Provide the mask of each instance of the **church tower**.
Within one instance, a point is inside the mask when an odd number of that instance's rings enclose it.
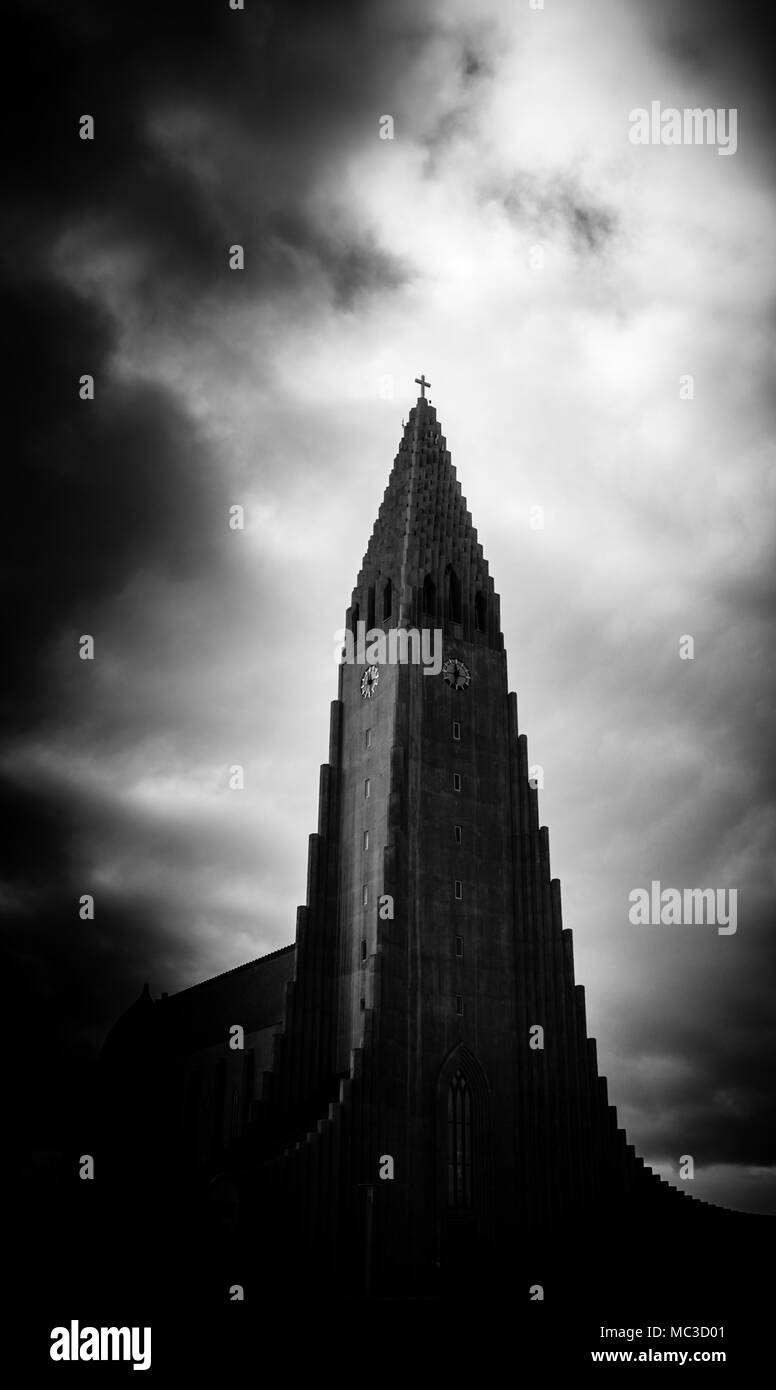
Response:
[[[138,1197],[142,1155],[153,1148],[166,1174],[140,1202],[167,1222],[176,1205],[180,1232],[203,1200],[214,1236],[205,1261],[219,1287],[232,1286],[235,1267],[264,1280],[265,1297],[304,1284],[312,1298],[426,1298],[464,1287],[491,1294],[552,1285],[554,1297],[580,1298],[580,1252],[617,1250],[624,1227],[634,1250],[695,1249],[701,1274],[730,1214],[692,1200],[647,1169],[619,1127],[586,1029],[584,991],[575,983],[571,933],[562,926],[560,884],[551,877],[548,841],[507,675],[499,599],[422,376],[346,615],[337,699],[331,705],[329,760],[321,769],[318,829],[310,838],[306,905],[298,909],[295,944],[157,1002],[145,993],[114,1027],[103,1049],[106,1151],[114,1155],[114,1189],[121,1210]],[[189,1259],[204,1258],[199,1231]],[[245,1040],[233,1051],[234,1023]]]
[[[367,1289],[427,1295],[458,1270],[495,1269],[517,1243],[596,1211],[605,1192],[607,1207],[675,1192],[653,1176],[626,1142],[597,1071],[595,1043],[586,1038],[584,991],[574,983],[571,933],[562,928],[559,881],[551,878],[547,829],[539,825],[537,789],[530,783],[526,739],[518,733],[516,698],[509,693],[499,603],[437,416],[420,377],[421,394],[409,416],[346,617],[338,699],[332,705],[330,762],[322,769],[318,834],[311,837],[307,903],[298,915],[295,978],[288,988],[284,1031],[278,1036],[272,1073],[264,1078],[270,1210],[279,1210],[325,1252],[331,1247]]]

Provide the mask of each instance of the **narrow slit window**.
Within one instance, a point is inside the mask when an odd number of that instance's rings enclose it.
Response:
[[[459,773],[453,773],[453,789],[456,793],[461,791],[461,777]]]
[[[454,721],[452,726],[453,732],[453,741],[460,741],[461,737],[461,725],[459,721]]]
[[[462,900],[462,882],[458,880],[454,880],[454,892],[456,900]]]
[[[454,836],[456,844],[462,844],[462,827],[459,825],[454,825]]]
[[[234,1088],[232,1094],[232,1101],[230,1127],[230,1136],[234,1141],[239,1135],[240,1109],[240,1094],[238,1089]]]
[[[368,906],[368,887],[365,883],[362,888],[362,902],[363,906]]]
[[[455,623],[461,624],[461,584],[455,571],[451,569],[449,573],[449,592],[448,590],[450,620]]]
[[[255,1065],[256,1055],[254,1049],[249,1049],[245,1055],[245,1081],[246,1103],[246,1121],[250,1116],[251,1105],[254,1099],[256,1066]]]
[[[212,1149],[216,1154],[223,1144],[223,1131],[226,1081],[226,1064],[224,1059],[219,1059],[216,1070],[214,1092]]]
[[[457,994],[456,999],[456,1012],[457,1016],[463,1016],[464,1010],[464,1005],[463,996]]]
[[[455,953],[457,958],[463,958],[464,952],[464,942],[462,936],[456,936],[455,941]]]
[[[372,732],[371,727],[365,731],[365,747],[368,749],[372,747]]]
[[[371,787],[369,778],[366,778],[364,785],[364,792],[365,798],[371,797],[370,796]]]
[[[363,833],[363,849],[364,851],[368,850],[369,846],[369,831],[365,830]]]
[[[434,615],[436,604],[436,588],[430,575],[426,575],[423,583],[422,600],[423,612]]]
[[[361,961],[365,962],[367,958],[367,943],[365,939],[362,939],[361,944]]]

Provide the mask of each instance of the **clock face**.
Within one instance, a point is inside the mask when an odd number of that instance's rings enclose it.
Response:
[[[457,690],[465,689],[470,684],[471,675],[465,664],[457,658],[449,658],[443,663],[442,674],[446,682]]]
[[[361,694],[364,699],[371,699],[376,690],[379,678],[379,668],[375,665],[370,665],[365,670],[362,676],[361,683]]]

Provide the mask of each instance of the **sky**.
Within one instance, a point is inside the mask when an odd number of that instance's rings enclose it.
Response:
[[[675,1182],[681,1154],[695,1157],[694,1194],[746,1210],[776,1211],[773,1133],[774,671],[774,100],[759,7],[684,0],[547,0],[543,8],[484,0],[261,4],[44,4],[28,0],[11,14],[9,50],[28,95],[8,183],[2,268],[15,432],[6,469],[2,793],[7,818],[1,895],[10,1035],[24,1034],[30,1074],[47,1077],[46,1107],[20,1082],[23,1123],[32,1145],[50,1145],[109,1026],[148,981],[154,994],[181,988],[292,941],[336,683],[335,642],[422,370],[497,588],[520,725],[545,781],[539,802],[610,1097],[638,1153]],[[629,893],[652,884],[737,890],[738,930],[630,925]],[[737,110],[735,154],[707,145],[633,145],[629,113],[652,104]],[[95,896],[95,920],[79,920],[80,895]],[[94,375],[95,400],[79,399],[81,374]],[[95,660],[78,659],[81,635],[94,636]],[[78,138],[82,114],[94,115],[95,140]],[[245,790],[229,789],[229,768],[245,767]],[[229,269],[229,247],[244,247],[244,270]],[[229,528],[232,506],[245,508],[244,531]]]

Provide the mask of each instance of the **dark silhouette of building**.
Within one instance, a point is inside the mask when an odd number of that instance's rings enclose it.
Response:
[[[549,845],[507,675],[499,599],[424,382],[410,414],[349,606],[337,698],[332,705],[328,762],[321,769],[318,829],[310,838],[306,905],[298,910],[295,944],[161,1001],[145,992],[109,1035],[102,1058],[104,1111],[114,1190],[142,1206],[153,1196],[160,1220],[201,1231],[208,1212],[209,1267],[231,1286],[262,1271],[266,1286],[292,1279],[343,1297],[431,1298],[457,1287],[503,1293],[508,1285],[520,1301],[582,1287],[600,1242],[611,1270],[647,1268],[647,1252],[704,1250],[730,1215],[691,1200],[647,1169],[618,1126],[586,1027],[584,989],[575,982],[571,933],[562,924],[560,883],[551,875]],[[358,650],[359,624],[383,632],[437,631],[442,653],[426,639],[425,660],[390,660],[391,650]],[[151,1183],[137,1186],[148,1152],[155,1156]]]

